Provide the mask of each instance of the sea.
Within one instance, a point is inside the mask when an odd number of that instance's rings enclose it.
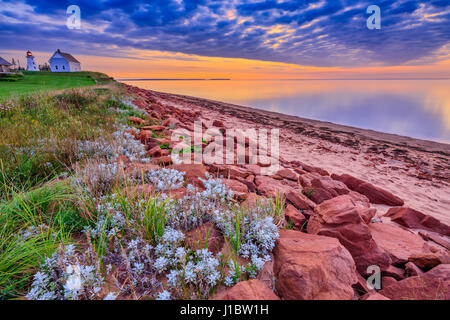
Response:
[[[450,143],[450,79],[401,79],[343,80],[339,79],[327,80],[304,79],[299,80],[214,80],[192,79],[188,80],[136,79],[118,79],[119,81],[145,89],[191,96],[219,101],[307,118],[416,138],[446,143]]]

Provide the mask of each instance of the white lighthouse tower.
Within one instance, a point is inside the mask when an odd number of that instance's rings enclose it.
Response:
[[[39,69],[37,65],[35,64],[34,57],[31,52],[32,51],[27,51],[27,57],[26,55],[27,61],[27,71],[39,71]]]

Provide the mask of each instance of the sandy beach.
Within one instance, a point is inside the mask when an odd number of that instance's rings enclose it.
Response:
[[[450,145],[436,142],[417,139],[308,119],[205,99],[159,92],[148,90],[152,97],[163,105],[175,107],[180,109],[201,112],[203,121],[209,126],[215,120],[221,120],[226,128],[280,128],[280,150],[281,162],[298,161],[327,170],[331,174],[340,174],[347,173],[390,191],[405,201],[405,205],[435,217],[445,223],[450,224]],[[388,206],[376,205],[379,217],[386,213]]]

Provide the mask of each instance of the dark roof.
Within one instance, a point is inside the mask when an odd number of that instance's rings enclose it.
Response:
[[[77,63],[81,63],[76,59],[71,55],[72,54],[61,52],[58,48],[57,53],[58,53],[66,59],[67,61]]]
[[[5,60],[1,57],[0,58],[0,65],[2,65],[11,66],[12,64]]]

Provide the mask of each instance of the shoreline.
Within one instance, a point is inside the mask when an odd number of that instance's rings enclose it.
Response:
[[[450,200],[448,196],[450,188],[450,145],[442,143],[406,137],[315,120],[308,119],[206,99],[160,92],[136,87],[144,95],[153,99],[162,105],[188,111],[199,112],[201,120],[210,128],[215,120],[223,122],[225,128],[253,128],[280,129],[280,162],[287,165],[296,161],[324,169],[331,174],[350,174],[381,187],[405,200],[405,205],[431,215],[445,223],[450,224]],[[382,205],[374,205],[380,216],[384,215],[390,207]]]
[[[382,143],[389,143],[401,147],[416,149],[415,150],[433,153],[440,153],[450,157],[450,144],[448,143],[422,139],[405,136],[368,129],[339,124],[332,122],[305,118],[251,107],[238,105],[225,102],[190,96],[156,91],[148,89],[142,89],[150,92],[162,98],[170,100],[179,99],[189,103],[195,103],[202,107],[217,111],[222,111],[233,116],[244,119],[248,119],[250,114],[259,116],[252,121],[264,124],[271,120],[286,124],[286,127],[290,129],[296,129],[302,126],[309,126],[313,129],[320,131],[327,131],[331,133],[342,134],[353,136],[357,135],[361,138],[370,139]]]

